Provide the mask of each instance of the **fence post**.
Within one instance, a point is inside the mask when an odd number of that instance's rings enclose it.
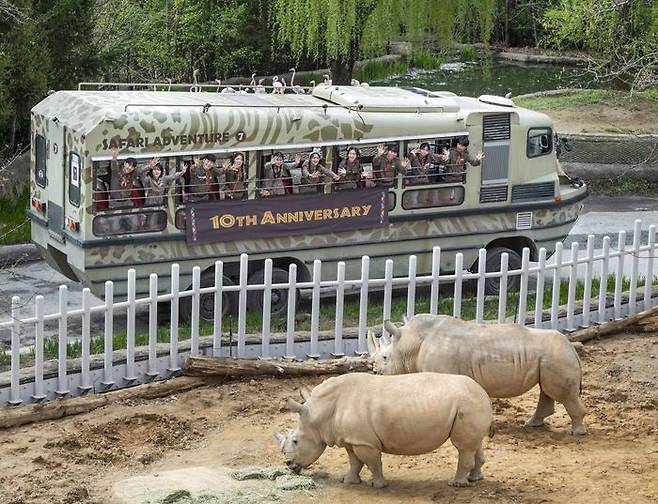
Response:
[[[542,247],[539,251],[539,255],[537,277],[536,293],[535,312],[534,327],[538,328],[542,327],[543,323],[544,290],[546,270],[546,259],[547,253],[546,249]]]
[[[583,304],[582,327],[588,327],[590,323],[590,318],[591,292],[593,272],[594,250],[594,235],[589,234],[587,240],[586,257],[587,259],[586,266],[583,299]]]
[[[293,359],[295,358],[294,343],[295,317],[296,297],[297,292],[296,285],[297,268],[296,264],[292,263],[289,266],[289,287],[287,313],[286,351],[285,358]]]
[[[384,288],[383,311],[383,320],[390,320],[391,314],[392,287],[393,271],[393,261],[389,258],[385,263],[385,283]],[[385,339],[391,336],[382,324],[382,335]]]
[[[136,297],[136,271],[132,268],[128,270],[127,295],[127,300],[128,304],[127,311],[127,333],[126,356],[126,374],[124,380],[130,383],[136,379],[134,367],[135,347],[135,317],[136,307],[135,303]]]
[[[269,352],[271,317],[271,303],[272,281],[272,259],[265,259],[264,268],[263,304],[262,313],[262,328],[261,351],[261,358],[266,359],[270,358]]]
[[[223,320],[222,314],[223,306],[223,295],[222,291],[223,287],[223,261],[216,261],[215,264],[214,289],[214,295],[213,330],[213,342],[212,353],[213,357],[219,357],[221,350],[222,324]]]
[[[555,268],[553,272],[552,300],[551,307],[551,329],[558,329],[558,316],[560,301],[561,274],[563,242],[557,242],[554,256],[555,260]]]
[[[629,297],[629,315],[635,314],[637,310],[636,301],[637,303],[637,287],[638,279],[639,255],[640,249],[641,227],[642,222],[640,219],[636,219],[634,223],[634,227],[632,247],[632,257],[630,278]]]
[[[159,374],[157,367],[157,315],[158,293],[158,278],[156,273],[151,273],[149,277],[149,325],[148,348],[148,366],[146,375],[153,378],[158,376]]]
[[[315,359],[320,357],[318,346],[319,316],[320,306],[321,269],[321,261],[316,259],[313,264],[313,272],[312,305],[311,324],[310,347],[310,352],[307,356]]]
[[[359,323],[358,336],[357,354],[362,355],[368,353],[366,340],[368,301],[369,265],[370,258],[367,256],[362,256],[361,272],[360,293]]]
[[[453,299],[453,317],[457,318],[461,318],[462,304],[463,271],[463,253],[460,252],[455,255],[455,279]]]
[[[190,334],[191,338],[190,345],[190,356],[199,356],[199,330],[200,308],[200,266],[194,266],[192,272],[192,291],[191,314],[191,321]]]
[[[237,358],[244,358],[246,347],[246,320],[247,294],[248,258],[248,254],[241,254],[240,259],[240,266],[239,287],[240,285],[238,308],[238,327]]]
[[[646,274],[645,272],[646,279],[644,291],[644,309],[647,310],[652,306],[652,298],[651,300],[653,283],[653,263],[654,255],[658,250],[655,246],[656,244],[656,225],[650,225],[649,227],[647,243],[649,247],[646,268]]]
[[[578,242],[573,242],[571,248],[571,264],[569,272],[569,279],[567,303],[567,325],[566,329],[572,332],[575,328],[574,323],[575,299],[577,282],[577,274],[579,246]]]
[[[440,247],[434,247],[432,257],[432,278],[430,298],[430,313],[434,315],[438,314],[439,287],[440,265],[441,251]]]
[[[608,281],[608,269],[610,249],[610,236],[604,236],[602,246],[602,257],[600,279],[598,310],[598,323],[602,324],[607,320],[606,313],[607,289]]]
[[[416,279],[417,265],[417,257],[414,255],[409,256],[408,282],[407,297],[407,308],[406,315],[409,320],[414,316],[415,312]]]
[[[21,322],[19,317],[20,303],[20,297],[14,295],[11,300],[11,316],[12,320],[11,333],[11,384],[9,404],[14,405],[18,405],[22,403],[20,395],[20,328]]]
[[[180,272],[178,264],[172,264],[171,273],[171,300],[170,309],[171,313],[170,318],[170,361],[168,371],[171,373],[176,373],[181,370],[178,361],[178,336],[179,314],[179,274]]]
[[[480,248],[478,256],[478,278],[477,285],[476,308],[476,322],[480,323],[483,322],[485,289],[485,284],[486,260],[487,252],[485,248]]]
[[[624,261],[626,250],[626,231],[619,231],[617,249],[618,254],[617,258],[618,260],[615,281],[613,316],[615,320],[620,319],[621,317],[621,300],[623,281]]]
[[[522,262],[520,280],[518,315],[517,322],[522,325],[525,325],[525,321],[527,313],[528,280],[529,274],[529,263],[530,251],[528,247],[524,247],[522,251]]]
[[[62,397],[70,393],[68,385],[67,366],[67,351],[68,317],[67,313],[68,309],[68,287],[62,284],[59,288],[59,312],[60,314],[58,328],[58,371],[57,388],[55,392],[56,395]]]
[[[344,356],[343,340],[342,336],[343,324],[343,312],[345,272],[345,263],[341,260],[337,265],[337,281],[338,283],[336,295],[336,307],[334,345],[333,357],[340,357]]]
[[[501,255],[500,274],[501,272],[500,283],[498,313],[498,323],[500,324],[504,323],[506,319],[507,299],[507,284],[509,264],[509,254],[505,251]]]
[[[91,315],[90,311],[91,293],[90,288],[84,288],[82,292],[82,324],[81,347],[81,376],[79,390],[83,393],[87,392],[93,388],[91,383],[90,372],[91,349],[90,320]]]
[[[104,369],[102,385],[107,388],[111,387],[115,384],[113,377],[113,307],[113,282],[109,280],[105,282],[105,299],[104,322]]]
[[[44,297],[38,294],[35,298],[35,352],[34,375],[35,379],[34,386],[34,393],[32,396],[33,401],[41,401],[47,398],[45,393],[43,377],[44,365]]]

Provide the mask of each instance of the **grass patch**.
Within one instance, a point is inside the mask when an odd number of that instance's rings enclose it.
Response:
[[[588,187],[593,194],[618,195],[623,194],[646,195],[653,195],[658,193],[658,182],[650,181],[642,179],[635,179],[624,177],[618,179],[596,179],[587,181]]]
[[[402,61],[386,62],[370,61],[362,67],[354,70],[354,78],[362,82],[367,82],[384,79],[396,75],[407,74],[409,69],[409,63]]]
[[[29,199],[29,188],[25,188],[18,196],[0,199],[0,245],[14,244],[19,243],[25,243],[30,241],[30,226],[28,217],[26,215],[26,206]]]
[[[472,46],[465,46],[460,49],[459,53],[459,57],[460,61],[465,62],[469,62],[477,60],[477,54],[476,49]]]
[[[410,58],[409,61],[410,66],[420,69],[429,70],[435,69],[441,66],[445,61],[444,57],[427,50],[421,50],[413,53]]]
[[[658,112],[658,100],[655,93],[649,92],[635,92],[632,94],[624,92],[604,90],[580,90],[569,94],[549,96],[539,96],[513,99],[516,105],[524,108],[554,111],[593,105],[605,105],[611,107],[619,107],[626,108],[632,111],[636,111],[649,109]]]
[[[320,317],[320,330],[334,330],[335,324],[336,302],[329,297],[321,300]],[[370,293],[367,314],[367,326],[381,324],[383,312],[383,293]],[[359,297],[354,295],[345,299],[343,327],[357,327],[359,319]],[[476,299],[470,294],[465,294],[474,290],[474,285],[464,285],[464,296],[462,302],[461,318],[465,320],[474,320],[476,315]],[[391,305],[391,320],[401,321],[406,312],[407,303],[405,290],[394,293]],[[311,331],[310,301],[300,307],[295,326],[296,331]],[[430,300],[428,288],[419,289],[416,298],[415,313],[430,313]],[[250,334],[260,334],[262,329],[262,314],[248,312],[246,323],[246,332]],[[498,298],[488,297],[484,304],[484,320],[496,320],[498,312]],[[449,292],[440,294],[438,309],[440,314],[452,315],[454,300]],[[516,317],[518,313],[519,295],[516,291],[507,294],[506,317]],[[237,337],[237,318],[228,316],[222,322],[222,332],[225,338],[232,333],[234,342]],[[58,358],[58,342],[55,337],[44,342],[44,355],[46,360]],[[157,329],[156,339],[158,343],[168,343],[170,339],[170,329],[168,323],[163,322]],[[286,317],[272,317],[270,330],[274,333],[284,333],[287,328]],[[113,338],[113,350],[126,349],[127,333],[118,331]],[[81,357],[81,341],[67,344],[67,358],[77,358]],[[102,354],[104,350],[104,338],[100,336],[91,339],[91,354]],[[543,309],[549,309],[552,305],[552,284],[546,283],[543,293]],[[568,282],[565,278],[560,284],[559,305],[566,305],[568,300]],[[20,355],[21,367],[31,366],[34,361],[34,348]],[[10,352],[0,352],[0,372],[8,370],[11,362]],[[179,327],[178,337],[179,341],[189,340],[191,336],[190,324],[184,324]],[[135,334],[136,347],[148,345],[148,332],[140,331]],[[531,292],[527,299],[527,315],[535,314],[536,292]],[[213,334],[213,325],[209,323],[201,323],[199,329],[200,336],[209,336]],[[600,279],[592,279],[591,299],[598,297],[600,290]],[[575,300],[582,300],[584,291],[584,282],[577,281]],[[608,296],[614,291],[615,275],[608,275],[607,290]],[[628,291],[630,287],[630,280],[625,278],[622,285],[622,291]],[[645,286],[645,278],[639,277],[637,288]],[[652,284],[658,287],[658,275],[653,280]],[[642,292],[638,292],[638,299],[642,297]]]

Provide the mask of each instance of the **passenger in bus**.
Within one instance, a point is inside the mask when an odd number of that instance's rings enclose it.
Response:
[[[225,172],[223,168],[215,166],[216,158],[213,154],[204,154],[201,158],[195,157],[190,168],[189,184],[186,188],[188,195],[188,200],[192,202],[204,201],[218,198],[215,189],[217,182],[217,178],[222,176]]]
[[[449,149],[444,149],[441,159],[445,164],[445,174],[443,180],[447,182],[462,182],[466,169],[466,162],[473,166],[478,166],[485,155],[481,151],[477,155],[473,156],[468,152],[469,139],[465,135],[458,140],[456,147]]]
[[[137,161],[133,158],[128,158],[123,161],[120,168],[117,158],[118,156],[118,149],[114,147],[111,151],[112,158],[110,165],[111,169],[110,178],[110,191],[109,208],[113,209],[124,208],[128,208],[136,206],[140,206],[139,196],[139,192],[142,188],[136,168],[137,168]]]
[[[405,186],[414,185],[429,184],[429,174],[433,166],[442,162],[442,157],[438,154],[430,152],[430,145],[426,142],[422,142],[419,147],[412,150],[409,157],[411,168],[408,172],[405,178]]]
[[[378,147],[378,154],[372,159],[372,181],[376,187],[392,187],[395,183],[395,178],[399,173],[406,174],[409,162],[406,158],[401,161],[398,157],[399,151],[398,145],[393,143],[385,147],[382,145]]]
[[[323,187],[324,177],[332,177],[336,182],[339,178],[339,175],[326,168],[323,163],[321,157],[321,151],[314,149],[307,160],[306,159],[302,165],[302,171],[301,184],[298,189],[299,193],[311,193],[324,192]]]
[[[293,191],[290,184],[286,184],[285,180],[290,180],[291,176],[290,170],[298,166],[301,161],[301,155],[295,154],[293,162],[284,162],[284,158],[282,152],[276,152],[271,156],[271,160],[265,164],[263,171],[264,178],[259,180],[260,186],[260,191],[259,193],[261,197],[278,196],[282,196]]]
[[[341,161],[338,171],[339,180],[336,185],[336,190],[352,190],[364,187],[364,182],[365,176],[360,161],[360,151],[355,147],[349,147],[347,153],[347,157]]]
[[[150,160],[149,164],[139,168],[138,170],[145,192],[145,206],[160,206],[166,204],[165,195],[168,185],[173,181],[180,179],[186,172],[188,168],[185,164],[181,170],[170,175],[163,175],[163,169],[158,157],[155,157]]]
[[[241,153],[234,153],[230,160],[225,160],[221,169],[224,171],[224,180],[222,192],[225,199],[231,199],[236,200],[245,199],[247,194],[247,186],[244,174],[244,155]]]

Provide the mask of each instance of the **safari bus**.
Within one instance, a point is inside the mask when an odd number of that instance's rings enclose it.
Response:
[[[419,275],[432,272],[432,247],[441,246],[441,271],[454,271],[454,253],[463,252],[465,268],[477,268],[478,248],[488,249],[486,270],[499,270],[501,254],[508,253],[510,269],[520,267],[522,248],[529,247],[531,260],[536,260],[540,246],[552,251],[567,235],[581,212],[588,188],[564,174],[555,151],[559,141],[547,115],[515,106],[510,99],[494,96],[467,97],[415,88],[322,85],[283,95],[277,89],[230,92],[202,88],[202,92],[135,89],[57,91],[48,96],[31,110],[31,238],[49,265],[103,298],[105,281],[114,281],[116,296],[126,295],[128,268],[135,268],[137,293],[148,294],[150,273],[158,273],[161,294],[170,288],[171,263],[180,264],[180,288],[191,286],[193,266],[201,266],[201,287],[214,285],[214,261],[223,260],[224,285],[238,283],[240,254],[249,253],[249,283],[263,283],[264,259],[273,259],[273,282],[287,282],[289,265],[297,264],[298,281],[310,281],[314,259],[322,260],[322,280],[335,279],[337,262],[345,261],[347,278],[360,278],[361,256],[371,257],[370,275],[382,277],[386,258],[396,259],[394,275],[407,276],[407,256],[416,255]],[[379,184],[373,166],[390,152],[403,164],[423,145],[433,159],[415,173],[406,166]],[[457,172],[444,161],[460,141],[468,144],[468,153],[483,153],[480,165],[463,164]],[[340,182],[341,164],[352,149],[360,174],[348,188]],[[151,197],[145,171],[152,177],[157,163],[161,177],[160,196]],[[306,163],[320,155],[323,176],[308,179]],[[272,313],[281,312],[287,303],[286,291],[273,295]],[[236,309],[237,297],[224,292],[224,312]],[[212,303],[201,303],[201,317],[212,321]],[[487,281],[487,291],[494,294],[500,285]],[[122,170],[127,166],[138,173],[130,178]]]

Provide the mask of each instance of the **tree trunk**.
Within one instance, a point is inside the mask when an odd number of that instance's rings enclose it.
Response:
[[[573,342],[581,342],[590,340],[602,336],[619,332],[623,329],[633,326],[643,320],[658,314],[658,306],[651,308],[624,319],[611,321],[601,325],[591,326],[575,332],[569,335],[568,339]]]
[[[332,85],[348,85],[351,83],[352,75],[352,70],[354,65],[354,61],[350,62],[345,60],[344,58],[340,58],[332,62],[330,66],[332,75],[331,74]]]
[[[189,376],[233,378],[263,376],[289,377],[322,375],[329,374],[341,374],[360,371],[365,372],[370,371],[370,364],[367,357],[345,357],[333,360],[309,361],[298,362],[294,361],[278,360],[239,359],[225,358],[189,357],[186,362],[183,373]]]

